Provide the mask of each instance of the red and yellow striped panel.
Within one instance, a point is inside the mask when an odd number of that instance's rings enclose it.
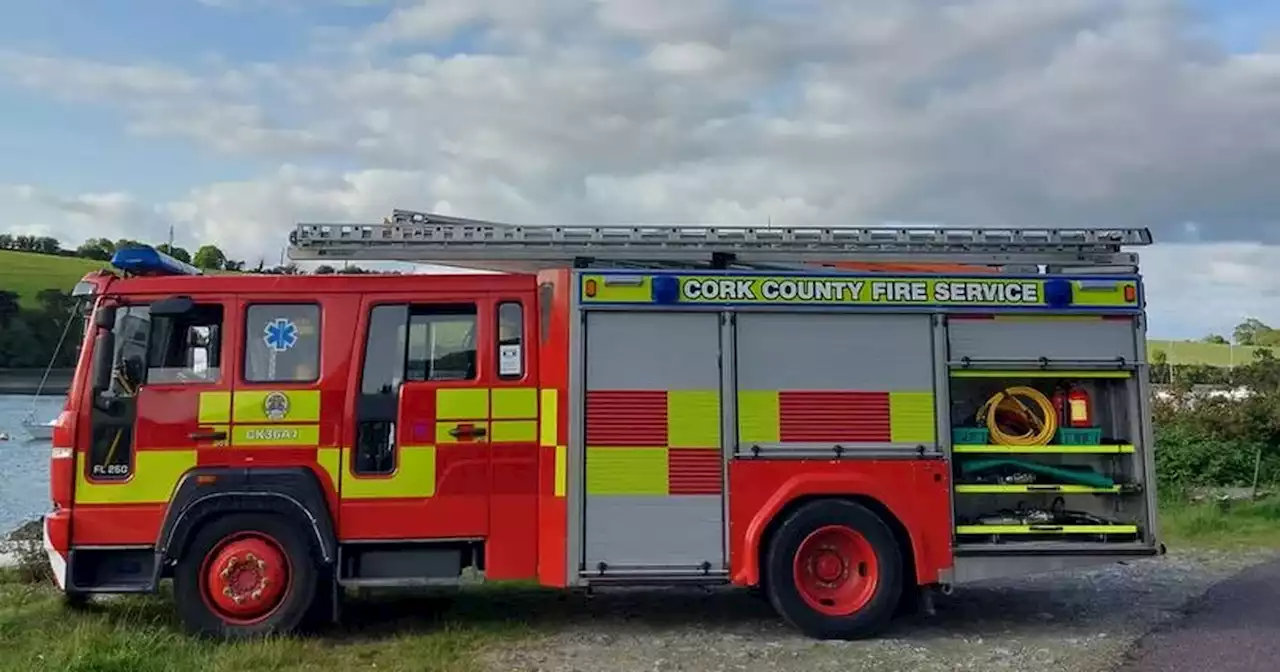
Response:
[[[783,442],[889,442],[891,435],[889,394],[876,392],[781,391],[778,395],[779,405],[779,439]]]
[[[586,446],[632,447],[659,446],[666,445],[668,430],[668,404],[666,391],[592,391],[587,394],[586,413]]]
[[[721,495],[723,478],[721,452],[717,450],[678,448],[667,448],[668,470],[668,495]]]
[[[586,404],[587,495],[719,495],[722,491],[720,408],[719,393],[713,390],[667,391],[612,391],[589,391]]]
[[[743,443],[930,443],[936,439],[934,395],[927,392],[811,391],[786,390],[782,391],[741,391],[738,398],[739,438]]]

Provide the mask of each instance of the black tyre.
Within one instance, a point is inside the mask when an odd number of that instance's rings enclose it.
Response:
[[[831,499],[808,503],[790,515],[774,533],[766,553],[764,572],[772,605],[787,622],[809,636],[822,639],[855,639],[875,635],[892,619],[903,592],[903,560],[892,531],[878,515],[863,506],[849,501]]]
[[[198,531],[189,547],[180,559],[174,574],[174,597],[184,625],[193,634],[223,638],[243,638],[293,632],[305,624],[317,597],[318,569],[306,539],[282,516],[266,514],[234,514],[216,519]]]

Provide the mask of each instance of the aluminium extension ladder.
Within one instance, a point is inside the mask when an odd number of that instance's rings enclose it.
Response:
[[[384,222],[376,224],[298,224],[290,236],[290,257],[295,260],[392,261],[522,271],[570,265],[581,268],[602,265],[645,268],[722,268],[788,270],[811,269],[813,264],[845,262],[970,264],[1026,272],[1044,265],[1047,272],[1123,273],[1137,271],[1137,254],[1122,252],[1123,246],[1144,246],[1153,243],[1147,228],[879,228],[829,227],[516,225],[396,209]]]

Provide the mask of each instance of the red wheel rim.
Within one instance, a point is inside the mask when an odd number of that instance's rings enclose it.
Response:
[[[878,560],[870,543],[861,533],[847,527],[833,525],[821,528],[808,535],[801,543],[795,555],[793,570],[796,586],[801,597],[809,607],[827,616],[845,616],[861,610],[873,597],[879,582]]]
[[[207,606],[226,622],[244,625],[261,622],[277,610],[288,590],[292,570],[288,558],[278,543],[267,534],[248,532],[229,536],[212,549],[205,559],[200,572],[201,594]]]

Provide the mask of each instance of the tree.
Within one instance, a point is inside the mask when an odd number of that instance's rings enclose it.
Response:
[[[1266,332],[1272,331],[1272,328],[1255,318],[1250,317],[1245,320],[1236,326],[1233,332],[1233,336],[1236,343],[1244,346],[1258,345],[1258,339],[1260,335]]]
[[[35,239],[33,246],[33,251],[43,254],[54,255],[61,252],[61,243],[55,238],[46,236]]]
[[[76,255],[85,258],[100,261],[109,261],[115,253],[116,249],[115,243],[106,238],[94,238],[88,240],[76,249]]]
[[[0,326],[7,328],[13,318],[20,313],[19,296],[16,292],[5,290],[0,290]]]
[[[1216,334],[1210,334],[1202,339],[1202,342],[1212,344],[1228,345],[1229,341],[1223,336]]]
[[[70,314],[78,301],[68,293],[58,288],[49,288],[40,291],[37,295],[37,300],[43,309],[60,320],[62,316]]]
[[[43,344],[24,319],[14,319],[4,329],[0,329],[0,367],[15,368],[35,368],[45,366],[48,362],[47,358],[41,361],[47,351],[51,351],[54,343]]]
[[[204,245],[198,249],[193,258],[192,263],[197,267],[204,270],[221,270],[225,268],[227,264],[227,259],[225,254],[216,245]]]

